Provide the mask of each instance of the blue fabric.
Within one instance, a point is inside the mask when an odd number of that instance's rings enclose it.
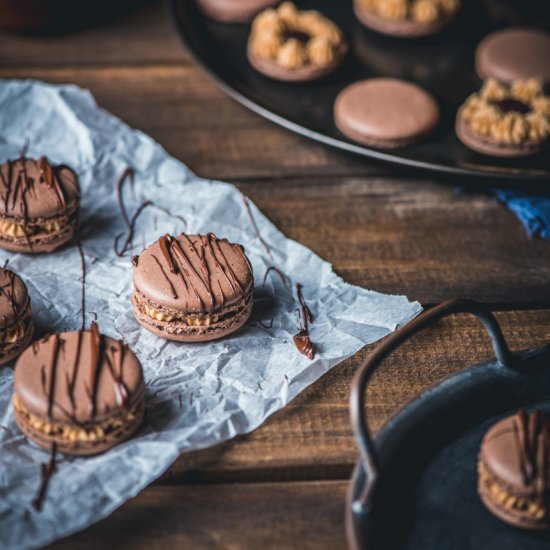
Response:
[[[530,236],[538,236],[544,239],[550,239],[550,196],[530,195],[518,191],[506,190],[496,190],[495,192],[499,201],[507,205],[507,207],[515,213],[522,223]]]

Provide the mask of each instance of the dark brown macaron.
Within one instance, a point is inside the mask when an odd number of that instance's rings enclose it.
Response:
[[[0,247],[11,251],[28,253],[51,252],[70,240],[74,235],[78,226],[80,202],[80,190],[77,176],[72,169],[64,165],[52,165],[45,156],[37,160],[21,158],[4,162],[0,167]]]
[[[540,153],[550,145],[550,97],[544,95],[540,81],[532,79],[515,81],[509,86],[492,79],[488,79],[478,93],[472,94],[458,111],[455,126],[456,135],[464,145],[477,152],[489,156],[509,158],[524,157]]]
[[[279,0],[196,0],[200,10],[211,19],[223,23],[248,23],[261,11],[277,4],[281,1]]]
[[[15,366],[13,402],[16,422],[25,435],[40,446],[50,450],[55,442],[60,452],[71,455],[91,455],[101,453],[130,438],[141,426],[144,413],[144,385],[142,369],[139,361],[130,349],[122,342],[100,334],[97,324],[93,323],[90,330],[49,335],[31,345],[19,358]]]
[[[34,326],[32,320],[32,311],[30,297],[26,285],[18,275],[6,268],[0,268],[0,365],[7,363],[22,353],[25,348],[30,344],[34,331]]]
[[[317,80],[334,72],[341,64],[348,50],[348,45],[340,29],[320,13],[314,10],[300,11],[292,2],[285,2],[276,9],[269,9],[256,16],[248,42],[247,53],[249,61],[256,70],[273,79],[290,82],[301,82]]]
[[[550,525],[550,423],[540,411],[528,413],[521,411],[515,415],[505,418],[493,426],[484,437],[481,447],[478,464],[478,492],[486,507],[497,517],[513,526],[530,529],[547,529]]]
[[[403,38],[414,38],[433,35],[441,32],[453,22],[460,8],[460,2],[453,0],[354,0],[354,9],[356,16],[366,27],[381,34]]]
[[[438,124],[440,116],[438,104],[430,94],[417,85],[396,79],[382,78],[373,78],[351,84],[338,95],[334,107],[334,117],[336,125],[341,132],[351,139],[364,145],[382,148],[394,148],[409,145],[419,141],[434,131]]]
[[[252,268],[241,245],[231,243],[210,233],[206,235],[194,235],[164,236],[144,250],[139,257],[134,258],[133,292],[132,303],[135,317],[146,329],[163,338],[187,342],[199,342],[217,339],[232,333],[244,325],[252,312],[254,282]]]
[[[545,85],[550,85],[550,33],[538,29],[519,27],[515,28],[508,28],[494,32],[485,37],[477,46],[475,60],[476,72],[482,80],[492,77],[502,82],[511,83],[516,80],[534,78],[541,79]]]

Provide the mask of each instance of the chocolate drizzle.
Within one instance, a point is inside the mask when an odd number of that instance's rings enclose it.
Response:
[[[226,298],[220,281],[216,279],[220,303],[216,303],[211,272],[209,262],[213,263],[216,270],[226,281],[234,293],[240,294],[244,299],[247,295],[247,291],[239,280],[217,238],[214,234],[210,233],[204,236],[199,236],[197,241],[193,242],[187,235],[183,234],[176,238],[168,234],[159,239],[159,247],[167,270],[181,280],[187,292],[192,293],[199,303],[201,312],[207,312],[211,313],[224,306]],[[168,275],[157,257],[153,255],[164,278],[169,282],[173,298],[177,298],[177,293]],[[234,250],[245,259],[247,267],[252,274],[252,268],[246,257],[243,248],[239,245],[232,245]]]
[[[313,322],[313,316],[303,296],[301,283],[296,283],[296,290],[298,301],[300,305],[301,325],[299,332],[293,338],[295,344],[299,352],[312,360],[314,359],[316,350],[315,344],[311,341],[309,331],[309,324]]]
[[[64,210],[67,208],[66,199],[61,185],[59,181],[58,171],[52,167],[45,156],[42,156],[39,160],[40,179],[51,189],[55,192],[60,207]]]
[[[250,220],[255,233],[258,239],[271,259],[273,260],[273,256],[270,248],[261,236],[259,229],[254,218],[250,207],[249,200],[245,195],[241,194],[242,200]]]
[[[517,112],[522,114],[526,114],[531,110],[530,106],[516,99],[508,98],[495,102],[495,104],[503,113],[513,112]]]
[[[81,290],[81,331],[85,330],[85,320],[86,314],[85,305],[85,295],[86,273],[86,266],[84,253],[80,242],[78,241],[76,244],[79,252],[81,264],[82,279]]]
[[[89,386],[90,390],[89,394],[91,409],[91,417],[95,418],[97,410],[97,395],[99,386],[99,382],[104,361],[105,349],[105,344],[96,322],[92,322],[91,327],[91,359],[92,367],[90,373],[90,382]]]
[[[57,444],[54,442],[51,447],[50,458],[47,464],[42,463],[40,466],[40,473],[41,481],[36,495],[32,503],[33,508],[37,511],[40,511],[46,494],[49,482],[56,470],[56,460]]]
[[[313,361],[316,351],[316,346],[311,340],[309,330],[309,326],[313,321],[313,316],[303,296],[301,283],[296,283],[296,292],[299,305],[300,319],[301,317],[299,332],[293,338],[294,343],[299,352]],[[272,260],[273,256],[270,248],[261,236],[258,227],[252,214],[248,198],[241,194],[242,199],[251,222],[251,224],[258,239]],[[263,282],[264,286],[271,271],[277,273],[284,286],[287,287],[287,280],[291,284],[291,279],[275,266],[271,265],[265,272]],[[260,324],[265,328],[267,328],[261,321]]]
[[[517,441],[522,478],[525,486],[534,486],[542,498],[550,487],[550,424],[541,411],[537,411],[530,413],[520,410],[514,418],[514,431]]]
[[[287,275],[284,274],[281,270],[274,266],[269,266],[264,275],[263,283],[264,285],[265,286],[269,273],[273,271],[277,274],[284,286],[287,287],[287,280],[290,281],[290,280]]]
[[[50,365],[50,378],[48,390],[48,407],[47,412],[48,418],[52,418],[53,409],[54,405],[55,387],[56,387],[57,371],[60,347],[61,346],[59,334],[53,334],[53,344],[52,355]]]
[[[145,200],[140,204],[131,217],[129,218],[124,200],[123,190],[126,182],[129,181],[133,187],[135,179],[135,174],[133,168],[127,167],[118,179],[116,186],[117,201],[124,222],[128,230],[126,239],[119,251],[119,241],[124,236],[124,232],[116,236],[114,242],[114,248],[115,254],[119,257],[123,257],[129,249],[133,247],[133,242],[137,221],[143,211],[150,207],[156,208],[167,216],[181,221],[185,227],[186,221],[182,216],[172,213],[168,210],[150,200]]]

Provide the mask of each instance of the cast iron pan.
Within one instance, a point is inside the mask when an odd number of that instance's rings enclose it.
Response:
[[[355,469],[348,497],[346,516],[348,540],[352,549],[465,550],[550,549],[550,534],[529,532],[511,527],[492,516],[484,507],[477,494],[477,457],[481,440],[487,429],[501,417],[514,413],[520,408],[538,408],[550,410],[550,347],[515,354],[511,353],[494,316],[482,305],[464,301],[452,301],[430,309],[391,336],[373,352],[354,377],[351,398],[351,420],[361,451],[361,458]],[[390,419],[373,440],[370,435],[365,412],[365,390],[371,375],[383,359],[414,334],[449,314],[470,312],[480,318],[492,339],[497,360],[468,368],[444,380],[416,397]]]
[[[484,35],[497,28],[513,25],[550,25],[550,4],[545,0],[463,0],[464,8],[454,26],[440,35],[429,39],[406,40],[383,37],[364,28],[353,16],[351,0],[305,0],[295,2],[302,8],[320,10],[342,27],[350,43],[351,50],[343,66],[332,77],[316,82],[304,84],[281,83],[263,76],[252,68],[245,57],[249,26],[220,24],[209,20],[196,8],[195,0],[170,0],[173,16],[180,34],[189,51],[225,92],[251,110],[290,130],[331,146],[371,158],[447,174],[534,181],[540,190],[550,190],[550,154],[541,154],[531,159],[499,160],[474,153],[460,143],[453,132],[455,113],[467,96],[478,89],[481,83],[475,74],[473,63],[475,46]],[[356,145],[340,133],[333,123],[332,106],[337,93],[350,83],[371,76],[391,76],[417,82],[435,95],[442,109],[442,121],[438,131],[424,144],[387,151]]]

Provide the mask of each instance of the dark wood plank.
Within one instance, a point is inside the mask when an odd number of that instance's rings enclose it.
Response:
[[[135,9],[130,9],[122,16],[117,16],[113,20],[96,23],[74,31],[43,36],[14,33],[0,32],[0,66],[18,68],[74,66],[78,67],[100,65],[105,66],[167,64],[174,63],[185,64],[190,62],[190,57],[184,49],[172,23],[162,0],[147,1],[137,0]]]
[[[502,205],[486,194],[458,193],[451,187],[439,185],[425,180],[395,178],[329,178],[287,179],[263,185],[254,183],[238,184],[242,191],[253,199],[273,222],[287,235],[307,246],[332,263],[336,271],[348,281],[369,288],[392,294],[402,294],[426,304],[459,297],[494,303],[550,304],[550,241],[528,238],[518,219]]]
[[[271,549],[294,548],[309,549],[345,547],[344,510],[346,482],[324,482],[228,485],[215,486],[151,487],[98,525],[49,547],[56,550],[71,549],[91,550],[99,547],[162,550],[169,548],[220,549],[249,549],[262,548]]]
[[[70,82],[91,90],[99,104],[131,125],[144,131],[162,144],[170,153],[184,162],[194,171],[202,176],[214,179],[280,178],[289,175],[387,174],[389,168],[373,164],[313,142],[278,127],[247,110],[223,94],[199,68],[193,65],[90,67],[66,67],[52,68],[3,66],[0,62],[0,78],[33,78],[55,83]]]
[[[182,456],[162,479],[162,483],[201,482],[209,483],[232,480],[262,481],[302,479],[335,479],[349,476],[357,455],[357,448],[351,432],[348,405],[350,383],[357,368],[371,348],[367,348],[331,371],[253,433],[211,449]],[[378,429],[393,411],[429,385],[466,366],[493,358],[493,352],[488,338],[478,320],[469,315],[456,315],[419,335],[389,358],[374,377],[368,395],[368,415],[373,428]],[[550,344],[550,310],[499,312],[497,316],[512,348],[516,350],[538,347]]]

